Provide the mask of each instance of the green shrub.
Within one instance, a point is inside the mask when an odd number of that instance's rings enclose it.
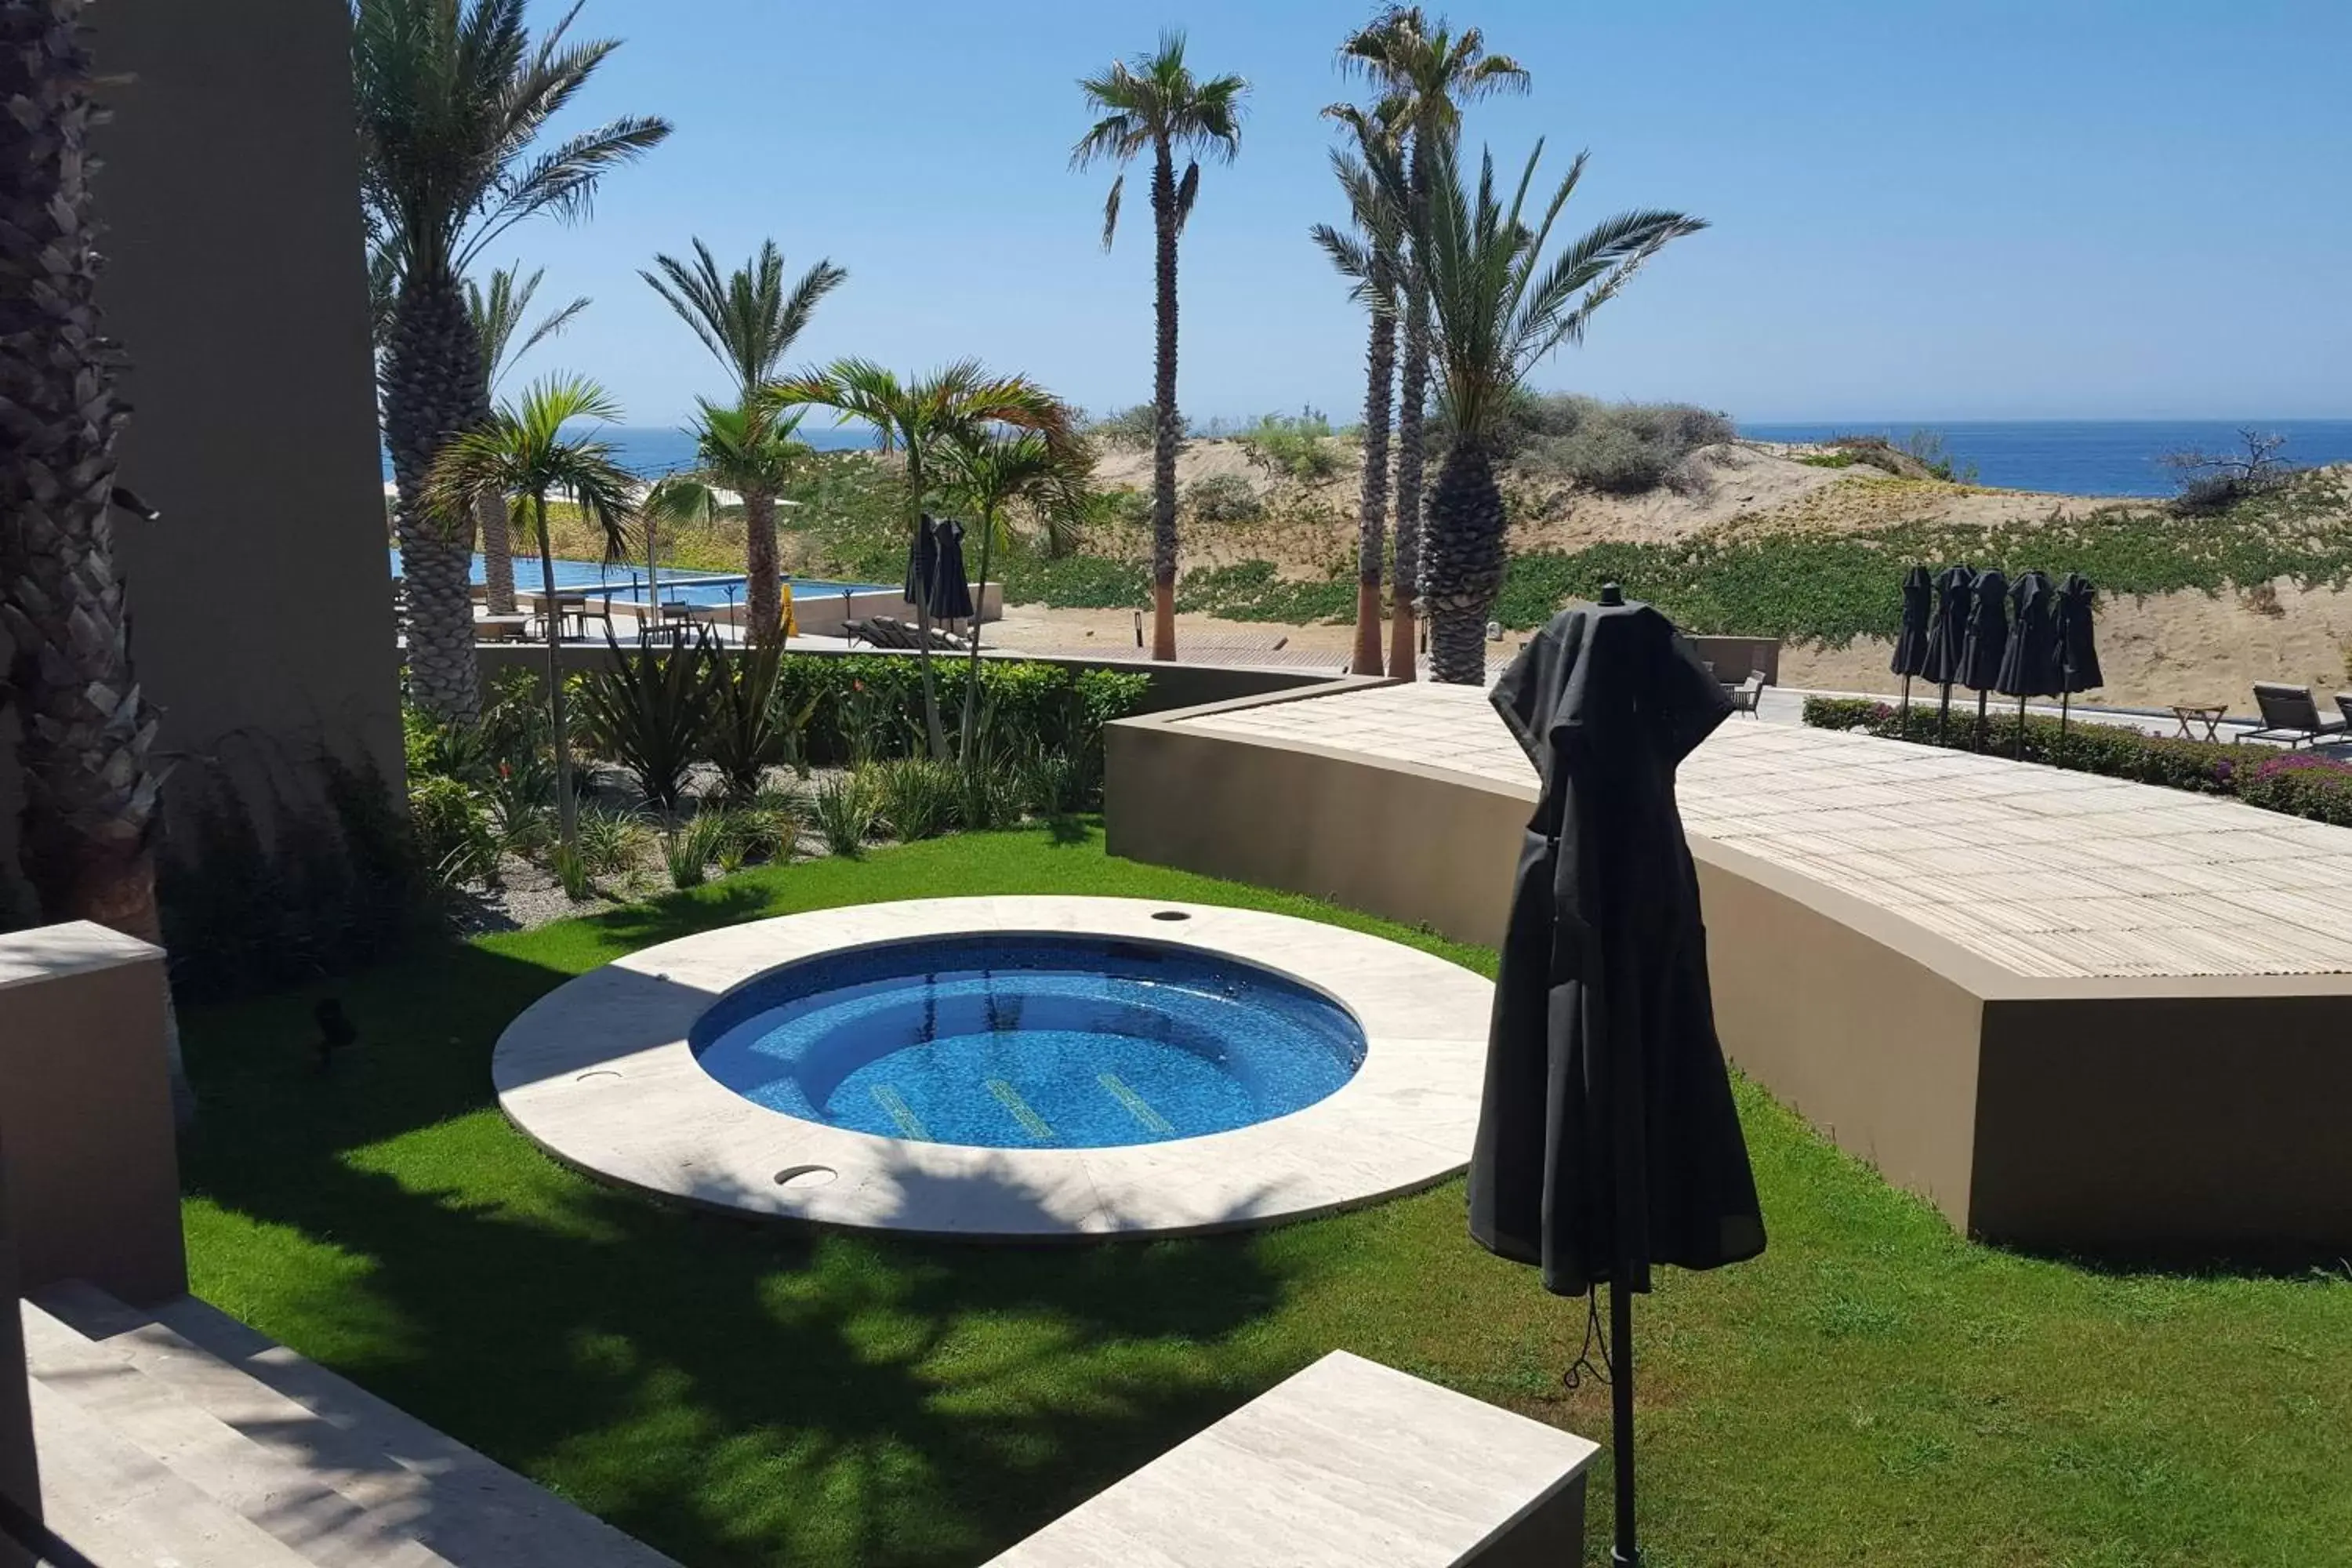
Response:
[[[735,831],[730,813],[722,808],[700,812],[670,831],[665,842],[665,860],[673,887],[681,890],[699,885],[705,880],[707,867],[725,852]]]
[[[614,644],[607,668],[588,673],[579,686],[584,740],[602,755],[618,762],[635,779],[646,799],[667,814],[677,812],[689,770],[703,749],[709,726],[709,688],[705,677],[706,645],[698,643],[662,651],[625,652]]]
[[[873,770],[874,795],[879,819],[898,839],[909,842],[936,837],[956,826],[962,784],[955,768],[924,758],[901,758],[876,764]]]
[[[585,857],[578,847],[568,848],[559,845],[551,856],[551,868],[568,900],[575,903],[585,902],[595,895],[593,879]]]
[[[1213,523],[1254,521],[1264,516],[1265,504],[1248,480],[1238,474],[1212,475],[1187,486],[1183,497],[1185,506],[1198,521]]]
[[[1150,598],[1150,572],[1144,563],[1079,554],[1053,560],[1008,551],[997,574],[1006,604],[1038,605],[1059,608],[1129,608],[1142,606]]]
[[[779,679],[780,700],[795,710],[814,700],[804,732],[807,760],[823,766],[919,753],[923,748],[919,659],[910,654],[848,657],[786,656]],[[1150,677],[1122,672],[1076,670],[1068,666],[1016,660],[985,659],[981,666],[981,694],[997,726],[1026,749],[1099,746],[1099,725],[1138,711],[1150,689]],[[950,716],[960,708],[964,664],[942,659],[934,665],[943,707]]]
[[[845,858],[860,855],[875,826],[877,810],[872,784],[866,771],[836,774],[821,782],[812,800],[812,819],[829,853]]]
[[[1155,405],[1146,402],[1100,415],[1087,424],[1085,433],[1108,445],[1136,449],[1150,449],[1156,444],[1157,418]],[[1177,428],[1180,441],[1189,433],[1189,424],[1180,413],[1177,417]]]
[[[767,770],[792,762],[801,753],[803,736],[817,703],[814,694],[800,693],[790,701],[781,682],[782,649],[771,647],[738,649],[731,657],[710,657],[704,755],[719,772],[729,799],[746,803],[761,791]]]
[[[651,837],[651,827],[637,815],[591,805],[580,811],[574,834],[577,851],[586,873],[597,876],[620,875],[635,868]]]
[[[1339,472],[1346,455],[1326,416],[1308,406],[1295,417],[1266,414],[1237,437],[1247,460],[1264,471],[1303,481],[1320,481]]]
[[[450,889],[490,881],[497,870],[499,846],[488,811],[474,792],[460,778],[426,774],[412,780],[408,795],[411,823],[420,863],[436,882]]]
[[[2239,798],[2251,805],[2339,826],[2352,826],[2352,763],[2308,753],[2291,753],[2269,757],[2247,771],[2238,788]]]
[[[1284,579],[1272,563],[1257,558],[1223,566],[1195,570],[1179,581],[1178,607],[1184,612],[1208,614],[1240,621],[1267,621],[1288,625],[1352,619],[1356,608],[1357,586],[1353,575],[1307,580]]]
[[[1520,469],[1538,479],[1562,479],[1614,493],[1640,493],[1665,481],[1677,464],[1696,448],[1735,439],[1737,430],[1727,416],[1684,404],[1608,403],[1584,395],[1522,393],[1511,399],[1496,437],[1498,450],[1514,457]],[[1433,422],[1438,442],[1450,439],[1441,422]]]

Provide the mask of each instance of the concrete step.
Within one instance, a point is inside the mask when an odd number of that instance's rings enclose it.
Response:
[[[111,1568],[314,1568],[310,1562],[121,1436],[105,1422],[37,1378],[29,1387],[39,1466],[43,1512],[51,1528],[93,1561]]]
[[[201,1301],[184,1297],[152,1309],[131,1309],[85,1285],[43,1291],[37,1310],[180,1403],[169,1416],[153,1413],[153,1396],[126,1396],[160,1439],[185,1429],[191,1412],[226,1427],[294,1472],[256,1467],[236,1470],[227,1483],[268,1509],[262,1527],[296,1532],[320,1568],[674,1568],[671,1560]],[[337,1500],[361,1510],[357,1520],[340,1513]]]

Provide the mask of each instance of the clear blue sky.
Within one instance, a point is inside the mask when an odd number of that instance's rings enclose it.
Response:
[[[1515,163],[1541,135],[1551,165],[1589,146],[1594,159],[1570,219],[1641,205],[1681,207],[1716,226],[1674,247],[1536,381],[1609,397],[1677,398],[1724,408],[1747,420],[2352,416],[2352,5],[2254,0],[2042,0],[2040,4],[1479,0],[1450,10],[1531,69],[1532,92],[1475,108],[1465,138]],[[793,269],[828,256],[851,276],[822,307],[795,359],[860,353],[908,370],[965,355],[1030,374],[1089,409],[1148,398],[1150,350],[1149,205],[1132,199],[1110,256],[1097,246],[1108,173],[1067,171],[1068,147],[1088,122],[1074,79],[1182,26],[1197,69],[1241,72],[1254,83],[1239,162],[1208,169],[1182,253],[1182,405],[1195,419],[1314,405],[1352,421],[1360,402],[1360,316],[1305,230],[1340,213],[1318,108],[1357,90],[1335,73],[1333,47],[1370,5],[1227,0],[1157,9],[1044,0],[1010,7],[950,0],[818,6],[772,0],[588,0],[578,30],[625,38],[568,121],[646,110],[676,122],[669,143],[610,180],[589,223],[517,229],[495,257],[548,268],[543,296],[593,295],[585,319],[525,367],[578,369],[604,379],[637,425],[677,422],[718,372],[635,271],[700,235],[729,262],[774,236]]]

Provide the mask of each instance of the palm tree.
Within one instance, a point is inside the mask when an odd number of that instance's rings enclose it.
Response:
[[[494,268],[487,291],[469,279],[465,282],[468,316],[480,342],[486,385],[493,395],[506,371],[541,342],[558,334],[592,302],[586,296],[578,297],[536,321],[517,344],[515,339],[545,272],[542,268],[520,280],[517,270]],[[478,500],[476,511],[484,559],[487,609],[492,614],[508,615],[515,610],[514,584],[505,497],[487,493]]]
[[[814,405],[835,409],[843,422],[860,419],[877,430],[883,452],[898,452],[903,459],[904,522],[911,552],[930,488],[949,463],[949,450],[975,442],[992,427],[1034,432],[1057,446],[1071,441],[1071,412],[1058,399],[1024,375],[993,375],[974,360],[960,361],[929,375],[901,383],[895,374],[868,361],[844,358],[821,371],[807,372],[768,387],[765,398],[778,407]],[[929,653],[929,607],[919,603],[919,650],[927,740],[932,758],[943,761],[949,756]]]
[[[733,376],[738,405],[748,414],[755,394],[771,381],[823,297],[846,279],[846,270],[821,258],[786,292],[782,255],[772,240],[766,241],[750,264],[722,279],[708,247],[697,237],[693,266],[666,255],[656,256],[656,270],[640,273]],[[779,488],[754,469],[738,474],[746,482],[726,486],[741,493],[746,522],[746,609],[752,642],[765,646],[782,636],[775,507]]]
[[[101,121],[79,0],[11,0],[0,5],[0,99],[13,113],[7,178],[0,183],[0,299],[6,300],[5,352],[0,353],[0,625],[14,650],[0,705],[16,707],[24,796],[19,862],[47,921],[89,920],[160,945],[152,847],[160,782],[150,760],[160,716],[138,685],[131,656],[125,589],[114,555],[111,509],[117,501],[116,443],[130,410],[115,392],[121,357],[105,333],[98,296],[100,229],[89,185],[90,130]],[[166,1034],[174,1109],[184,1121],[192,1112],[173,1023]]]
[[[1323,111],[1352,132],[1360,156],[1336,150],[1332,154],[1333,169],[1349,200],[1353,227],[1368,246],[1370,279],[1353,292],[1368,305],[1370,326],[1360,489],[1358,607],[1351,674],[1382,674],[1381,591],[1384,563],[1391,426],[1395,375],[1397,321],[1391,306],[1407,216],[1388,201],[1385,189],[1398,185],[1399,135],[1380,113],[1341,104]],[[1319,224],[1310,233],[1329,254],[1340,231]]]
[[[470,516],[477,498],[487,492],[510,498],[511,518],[536,547],[550,612],[547,620],[547,688],[557,779],[560,843],[567,853],[575,849],[576,802],[571,777],[560,624],[552,610],[556,589],[547,502],[551,492],[563,492],[604,535],[605,561],[617,563],[627,555],[635,516],[630,500],[633,480],[609,443],[593,436],[565,436],[562,426],[572,421],[617,422],[621,412],[595,383],[577,376],[556,376],[532,384],[520,402],[503,405],[482,425],[446,443],[428,477],[423,499],[428,515],[451,521]]]
[[[1197,198],[1201,153],[1228,162],[1237,153],[1241,114],[1249,84],[1237,75],[1198,79],[1185,62],[1182,33],[1163,33],[1156,51],[1113,64],[1103,74],[1079,80],[1087,105],[1103,115],[1073,149],[1072,166],[1082,169],[1103,158],[1121,165],[1148,152],[1152,156],[1151,199],[1156,237],[1153,511],[1154,626],[1152,658],[1164,660],[1175,658],[1174,595],[1177,556],[1175,465],[1181,436],[1177,403],[1178,328],[1177,279],[1178,239]],[[1104,212],[1102,244],[1108,251],[1115,235],[1124,179],[1123,172],[1110,187]],[[1174,170],[1179,150],[1189,155],[1181,179]]]
[[[1437,373],[1439,399],[1453,436],[1429,504],[1419,586],[1432,616],[1432,668],[1439,680],[1475,684],[1484,680],[1484,627],[1505,566],[1503,502],[1493,475],[1493,437],[1512,396],[1535,365],[1561,345],[1580,342],[1593,314],[1668,242],[1707,226],[1703,220],[1663,210],[1636,210],[1607,218],[1548,261],[1544,254],[1553,226],[1579,184],[1588,158],[1580,153],[1532,223],[1526,205],[1543,148],[1538,142],[1507,205],[1496,193],[1492,155],[1484,156],[1475,197],[1465,193],[1457,158],[1450,149],[1430,160],[1428,202],[1413,236],[1405,289],[1424,292],[1431,301],[1428,348]],[[1333,255],[1349,275],[1368,282],[1375,263],[1369,247],[1349,237],[1337,237]]]
[[[1010,505],[1027,501],[1050,531],[1058,526],[1074,526],[1086,510],[1094,458],[1084,441],[1055,438],[1036,429],[973,429],[944,449],[950,489],[979,517],[980,542],[974,593],[975,608],[983,605],[992,550],[1005,528],[1004,510]],[[978,764],[975,744],[981,649],[981,619],[976,613],[971,630],[971,645],[960,725],[960,752],[968,769]]]
[[[721,490],[747,498],[755,493],[768,496],[772,518],[773,502],[810,455],[807,446],[795,437],[803,415],[783,412],[756,397],[740,405],[722,405],[701,400],[694,428],[696,460],[693,468],[664,477],[650,489],[641,507],[646,535],[649,608],[659,604],[656,587],[655,533],[661,525],[714,519],[719,514]],[[766,621],[752,616],[753,642],[761,647],[782,645],[784,628],[780,595]],[[772,572],[776,568],[772,524],[768,559]]]
[[[1417,232],[1429,201],[1433,166],[1442,157],[1450,157],[1463,105],[1500,91],[1525,91],[1529,74],[1508,56],[1488,56],[1477,28],[1453,35],[1442,21],[1433,30],[1417,5],[1391,7],[1341,43],[1341,65],[1370,79],[1384,93],[1381,114],[1397,135],[1410,137],[1409,188],[1405,199],[1409,231]],[[1424,289],[1408,289],[1402,310],[1404,341],[1396,427],[1395,553],[1391,628],[1391,673],[1402,680],[1416,678],[1414,598],[1423,521],[1424,415],[1428,393],[1431,303]]]
[[[397,489],[395,513],[407,592],[407,653],[412,691],[442,718],[471,719],[479,706],[468,582],[475,514],[428,515],[423,498],[436,456],[457,433],[480,427],[490,414],[488,376],[461,282],[484,247],[516,224],[541,213],[569,220],[585,216],[602,175],[658,144],[670,130],[661,119],[626,116],[574,134],[534,154],[530,147],[546,122],[571,102],[616,42],[566,42],[576,5],[534,43],[524,25],[525,0],[353,0],[353,87],[362,158],[362,192],[390,299],[379,363],[384,431]]]

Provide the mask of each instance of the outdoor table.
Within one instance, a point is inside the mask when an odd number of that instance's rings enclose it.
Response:
[[[528,591],[517,595],[522,602],[529,604],[544,623],[551,616],[559,624],[567,619],[575,623],[579,636],[584,637],[588,599],[585,594],[559,591],[551,596],[543,591]]]
[[[2179,737],[2194,740],[2199,738],[2193,731],[2192,725],[2202,725],[2204,741],[2218,742],[2218,725],[2227,714],[2226,705],[2172,705],[2171,710],[2179,722]]]

